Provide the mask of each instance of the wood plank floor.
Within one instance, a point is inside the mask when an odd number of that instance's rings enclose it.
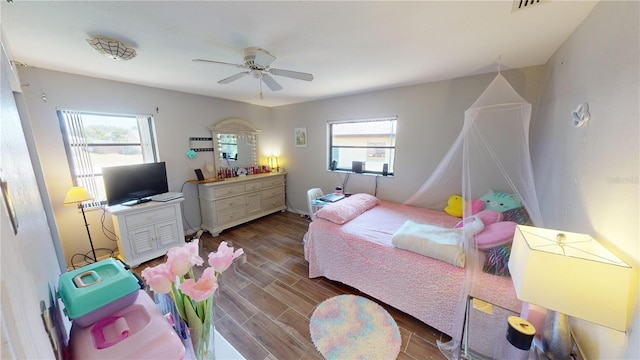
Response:
[[[309,223],[309,219],[293,213],[284,212],[271,215],[224,231],[216,238],[205,232],[200,239],[202,256],[216,250],[221,241],[231,242],[235,248],[242,247],[247,255],[244,262],[238,261],[235,267],[223,272],[215,310],[216,328],[247,360],[273,360],[322,359],[310,339],[309,328],[310,318],[317,304],[331,297],[342,294],[366,295],[346,285],[323,278],[308,279],[308,264],[304,258],[302,240]],[[436,340],[448,341],[450,338],[420,321],[389,306],[376,301],[388,310],[399,326],[402,339],[401,351],[397,359],[445,359],[436,346]],[[133,269],[139,274],[146,266],[153,266],[162,262],[165,258],[158,258]]]

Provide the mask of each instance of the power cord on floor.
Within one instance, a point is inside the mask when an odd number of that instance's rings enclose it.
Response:
[[[77,253],[72,256],[70,260],[71,265],[73,269],[78,269],[76,268],[81,267],[97,262],[89,255],[93,253],[91,251],[87,251],[87,252],[83,254],[81,253]],[[95,248],[95,252],[102,251],[106,251],[110,253],[109,257],[114,258],[115,256],[115,249],[103,248]],[[75,258],[79,256],[83,258],[79,261],[82,261],[85,263],[81,265],[75,262]]]
[[[106,215],[107,213],[106,208],[104,204],[103,203],[100,207],[102,211],[101,218],[101,228],[102,232],[105,236],[107,238],[112,241],[116,242],[118,239],[118,237],[115,232],[105,226]]]

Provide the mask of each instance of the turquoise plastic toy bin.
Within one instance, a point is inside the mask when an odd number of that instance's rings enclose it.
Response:
[[[135,275],[125,268],[124,264],[112,258],[109,258],[60,275],[57,294],[64,304],[64,312],[72,321],[80,326],[85,327],[90,325],[110,314],[132,304],[136,299],[141,286]]]

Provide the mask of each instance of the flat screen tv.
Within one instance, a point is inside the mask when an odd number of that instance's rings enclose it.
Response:
[[[146,199],[154,195],[168,192],[168,185],[165,162],[157,162],[155,163],[150,163],[120,166],[102,168],[103,179],[106,193],[107,203],[108,206],[125,203],[134,202]]]

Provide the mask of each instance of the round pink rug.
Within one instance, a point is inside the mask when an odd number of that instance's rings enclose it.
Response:
[[[401,338],[398,326],[389,313],[378,304],[366,298],[354,295],[339,295],[326,300],[318,305],[311,316],[310,325],[311,338],[318,351],[327,359],[396,359],[399,353],[401,344]]]

